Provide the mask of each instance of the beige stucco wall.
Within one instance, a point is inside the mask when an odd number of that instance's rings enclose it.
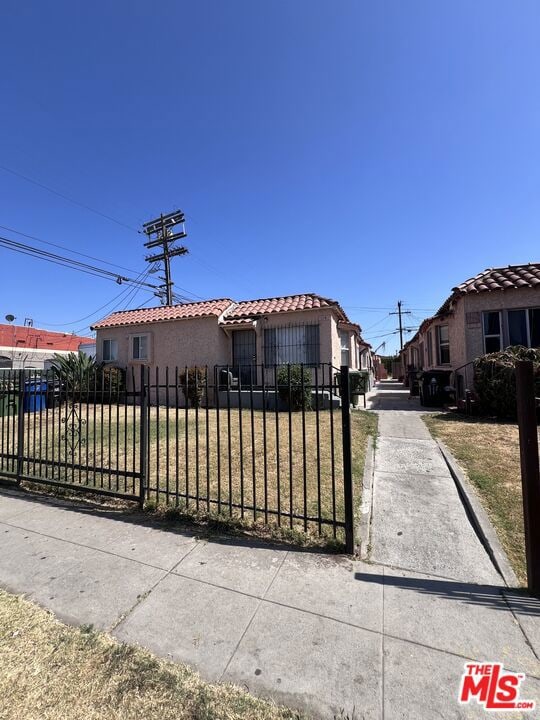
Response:
[[[118,360],[112,364],[123,367],[148,365],[152,368],[158,367],[182,368],[186,366],[226,364],[229,360],[229,346],[227,337],[218,325],[217,317],[210,317],[164,322],[155,322],[139,325],[97,330],[97,360],[102,361],[103,340],[108,339],[116,340],[118,344]],[[148,334],[150,340],[149,349],[150,359],[144,362],[130,359],[130,340],[132,335]]]
[[[424,343],[424,369],[445,368],[454,370],[461,377],[460,384],[461,396],[465,389],[472,386],[473,373],[471,367],[462,368],[484,353],[483,322],[482,313],[486,311],[540,307],[540,289],[525,288],[491,292],[471,293],[456,299],[451,313],[447,317],[435,318],[421,338]],[[437,343],[436,327],[445,324],[449,325],[450,364],[446,366],[437,365]],[[509,345],[509,336],[507,318],[504,312],[502,318],[502,336],[503,346]],[[433,365],[427,363],[427,337],[430,329],[432,333],[433,351]]]
[[[540,288],[524,288],[522,289],[513,289],[475,294],[468,294],[463,298],[464,312],[470,315],[465,315],[465,342],[466,362],[470,362],[484,353],[482,318],[481,313],[485,311],[492,311],[536,307],[540,307]],[[503,347],[509,345],[509,335],[507,319],[503,312],[502,321]],[[476,317],[470,314],[476,313]]]
[[[156,366],[163,370],[159,381],[163,381],[165,367],[170,366],[169,374],[178,366],[180,370],[186,366],[205,365],[212,369],[215,365],[232,364],[232,334],[235,330],[230,326],[220,327],[216,317],[150,323],[141,325],[97,330],[97,360],[102,361],[103,341],[107,339],[116,340],[118,344],[118,358],[113,364],[125,368],[135,368],[136,379],[140,377],[138,368],[141,364],[149,365],[154,379]],[[320,366],[318,372],[318,382],[322,384],[330,381],[328,363],[339,368],[341,356],[341,349],[336,317],[330,309],[316,309],[304,311],[271,314],[255,321],[257,364],[264,364],[264,330],[268,328],[315,324],[319,324],[320,356]],[[132,335],[148,334],[150,341],[149,349],[150,355],[149,360],[144,362],[130,359],[130,340]],[[354,334],[351,330],[350,336],[351,350],[351,366],[355,365]],[[243,325],[238,329],[250,329],[250,325]],[[272,383],[271,372],[266,379]]]

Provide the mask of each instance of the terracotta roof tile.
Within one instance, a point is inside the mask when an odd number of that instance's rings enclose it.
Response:
[[[531,263],[524,265],[519,265],[496,268],[489,268],[453,288],[453,293],[438,310],[437,315],[447,313],[453,299],[465,294],[517,289],[525,287],[534,288],[540,288],[540,263]]]
[[[149,323],[211,316],[222,317],[220,321],[222,325],[230,325],[247,324],[258,317],[269,314],[285,312],[291,312],[323,308],[332,308],[338,313],[339,319],[348,322],[347,315],[341,307],[338,302],[312,293],[304,294],[235,302],[229,299],[222,299],[164,307],[149,308],[116,312],[94,324],[92,329],[99,329]]]
[[[99,321],[93,325],[92,329],[98,329],[131,325],[136,325],[155,322],[213,316],[218,317],[228,308],[233,305],[233,301],[229,299],[217,299],[207,301],[169,306],[164,306],[116,312]]]
[[[338,308],[342,314],[346,317],[344,313],[337,302],[312,293],[304,294],[270,298],[244,301],[237,303],[226,314],[227,320],[237,318],[255,317],[268,314],[282,312],[289,312],[330,307]]]

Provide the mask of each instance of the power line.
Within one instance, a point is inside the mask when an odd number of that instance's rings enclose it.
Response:
[[[77,324],[88,318],[95,316],[102,310],[116,301],[123,296],[132,292],[134,287],[128,286],[110,300],[89,314],[82,317],[76,320],[62,323],[50,323],[38,320],[38,324],[44,325],[50,327],[64,327]],[[148,274],[149,270],[144,270],[137,275],[136,282],[140,279],[145,280]],[[112,312],[113,308],[108,312]]]
[[[34,240],[41,243],[64,250],[76,255],[97,261],[110,266],[125,270],[134,274],[136,271],[102,259],[73,250],[65,246],[47,241],[35,236],[19,231],[7,226],[0,225],[0,228],[7,231],[12,232],[25,238]]]
[[[24,180],[64,199],[65,200],[85,209],[120,226],[140,234],[140,231],[133,227],[115,218],[73,198],[42,183],[30,177],[1,164],[0,169]]]
[[[123,284],[132,285],[138,282],[132,278],[122,276],[107,269],[85,263],[53,253],[1,236],[0,237],[0,246],[10,250],[34,257],[63,267],[67,267],[91,275],[106,279],[113,280],[119,284]],[[141,283],[146,287],[155,290],[159,287],[148,283]]]

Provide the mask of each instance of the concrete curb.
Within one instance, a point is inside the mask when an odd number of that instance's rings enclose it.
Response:
[[[357,529],[356,542],[359,556],[363,560],[367,559],[370,540],[371,519],[373,500],[374,451],[373,437],[370,435],[367,440],[366,452],[362,486],[362,498],[360,508],[360,515]]]
[[[482,506],[478,497],[472,485],[459,466],[456,460],[450,451],[442,441],[436,440],[440,450],[448,466],[475,530],[486,549],[495,567],[502,577],[506,585],[510,588],[518,588],[520,585],[488,515]]]

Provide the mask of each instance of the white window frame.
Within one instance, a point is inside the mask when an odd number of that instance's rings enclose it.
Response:
[[[503,340],[503,336],[502,315],[501,311],[493,310],[487,310],[482,312],[482,328],[484,351],[487,355],[486,339],[493,338],[499,338],[499,351],[503,349],[504,345]],[[485,334],[485,316],[489,314],[493,314],[497,313],[499,317],[499,332],[497,333]],[[491,351],[494,352],[499,352],[497,351]]]
[[[426,335],[426,342],[427,364],[430,369],[433,365],[433,334],[431,328]]]
[[[150,333],[138,333],[130,335],[129,341],[129,356],[131,361],[136,362],[148,362],[150,359],[150,345],[151,337]],[[136,339],[140,339],[145,337],[146,343],[146,355],[143,357],[139,356],[135,358],[134,351],[134,344]],[[140,341],[139,346],[140,348]]]
[[[340,342],[340,365],[343,366],[351,367],[350,362],[351,364],[350,338],[350,333],[345,330],[339,330]],[[345,356],[346,362],[344,359]]]
[[[436,329],[437,347],[437,357],[438,365],[450,365],[451,358],[450,351],[449,324],[445,324],[443,325],[438,325]],[[448,340],[443,343],[441,340],[441,329],[446,326],[448,333]],[[448,361],[443,363],[442,359],[442,355],[441,350],[444,345],[448,350]]]
[[[102,341],[102,362],[114,362],[118,360],[118,342],[116,339],[108,338],[104,338]],[[109,352],[110,353],[106,354],[105,349],[107,343],[109,348]]]

